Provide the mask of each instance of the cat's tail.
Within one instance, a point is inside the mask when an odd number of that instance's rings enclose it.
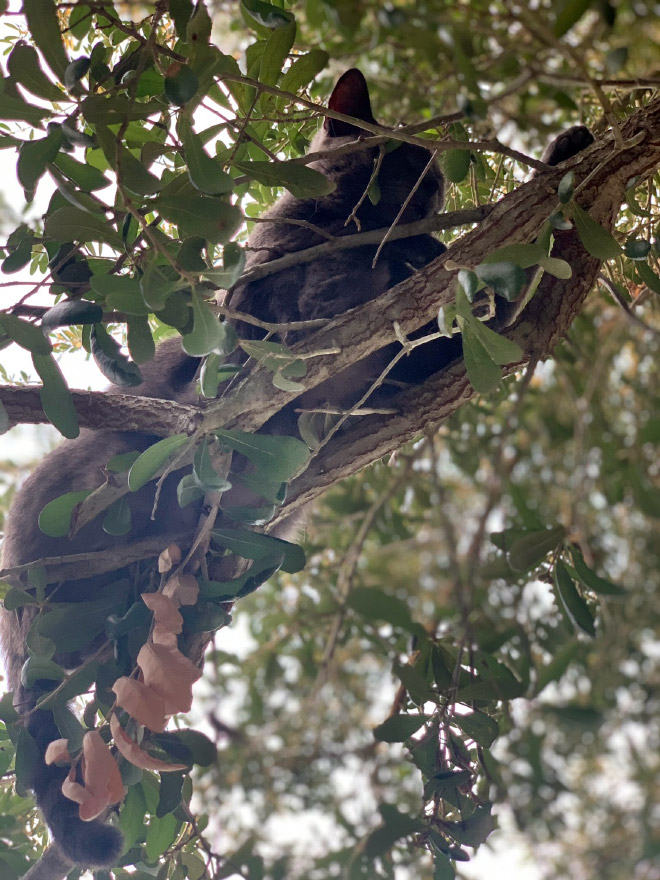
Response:
[[[99,820],[84,821],[79,818],[77,804],[62,794],[61,788],[70,768],[45,764],[44,756],[49,743],[61,737],[51,712],[44,710],[31,711],[28,717],[27,729],[37,743],[40,755],[28,783],[35,793],[36,801],[52,834],[54,840],[66,858],[78,867],[110,867],[116,864],[123,847],[123,836],[118,829]]]

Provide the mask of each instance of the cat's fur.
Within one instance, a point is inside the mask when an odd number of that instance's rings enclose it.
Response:
[[[410,222],[440,210],[443,196],[443,176],[427,150],[404,143],[384,153],[378,179],[381,199],[375,204],[363,196],[371,178],[379,147],[317,161],[313,166],[337,184],[334,192],[321,198],[299,200],[286,193],[265,215],[250,236],[247,268],[321,243],[325,238],[307,227],[277,221],[298,219],[339,237],[356,231],[356,222],[347,220],[362,198],[356,213],[361,231],[387,227],[394,222],[403,203],[410,200],[399,222]],[[96,520],[70,541],[46,537],[38,528],[38,515],[47,502],[66,492],[94,488],[103,482],[105,462],[118,453],[148,447],[156,438],[129,432],[93,432],[85,429],[77,440],[65,442],[42,462],[17,493],[9,514],[2,559],[3,567],[11,567],[45,557],[117,547],[120,563],[122,542],[193,527],[199,512],[195,505],[180,509],[175,499],[175,479],[166,484],[155,522],[150,519],[153,496],[153,483],[130,496],[133,527],[126,540],[105,534]],[[232,308],[270,322],[283,323],[336,315],[375,298],[444,252],[444,246],[428,234],[386,244],[374,269],[372,263],[377,247],[365,246],[299,265],[237,289],[230,299]],[[77,806],[59,791],[67,770],[40,764],[30,782],[53,836],[67,857],[77,865],[109,866],[116,862],[122,846],[120,831],[98,820],[86,824],[77,817]],[[2,612],[1,631],[9,677],[16,703],[43,755],[49,742],[60,736],[49,711],[32,711],[40,689],[26,690],[21,683],[21,669],[27,657],[25,638],[36,612],[31,605],[13,612]],[[184,354],[177,339],[160,345],[152,362],[143,368],[144,383],[135,389],[115,389],[124,392],[191,403],[196,397],[194,378],[199,361]],[[356,401],[399,347],[393,344],[297,401],[306,407],[326,403],[347,408]],[[460,353],[455,343],[444,341],[439,345],[422,346],[401,363],[394,376],[397,381],[420,382]],[[330,100],[330,108],[369,122],[374,122],[365,79],[355,68],[340,78]],[[348,123],[327,119],[310,147],[315,152],[354,141],[362,132]],[[117,578],[116,574],[58,585],[56,600],[89,598],[100,587]],[[584,147],[586,129],[577,127],[568,138],[569,144],[545,159],[553,165]],[[296,421],[291,415],[268,425],[268,430],[290,432]],[[243,338],[263,337],[252,325],[240,324],[237,328]],[[54,659],[73,667],[83,661],[85,652]],[[289,333],[282,341],[295,342],[297,336]]]

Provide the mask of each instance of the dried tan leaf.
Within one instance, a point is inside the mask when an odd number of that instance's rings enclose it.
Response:
[[[181,632],[183,627],[183,618],[177,609],[179,605],[171,598],[161,593],[144,593],[141,597],[144,602],[153,613],[156,622],[171,632],[177,634]]]
[[[197,601],[199,590],[199,586],[195,577],[191,574],[177,573],[167,581],[163,589],[164,595],[171,597],[174,601],[180,605],[194,605]]]
[[[68,739],[58,739],[49,743],[45,753],[44,760],[47,765],[55,763],[71,763],[73,760],[68,750]]]
[[[179,564],[182,557],[182,553],[180,547],[175,544],[170,544],[160,555],[158,561],[158,569],[159,573],[165,573],[171,570],[174,566]]]
[[[177,649],[160,644],[148,643],[141,648],[137,658],[138,665],[142,671],[146,684],[165,699],[168,714],[190,711],[192,703],[192,686],[203,674],[194,664]]]
[[[125,710],[136,720],[141,724],[153,731],[160,732],[164,731],[168,721],[165,706],[165,700],[151,688],[143,682],[126,677],[121,677],[115,681],[112,689],[116,695],[118,705]]]

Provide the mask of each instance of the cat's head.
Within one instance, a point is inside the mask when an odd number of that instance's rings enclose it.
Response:
[[[394,141],[386,146],[378,174],[377,185],[371,191],[379,194],[375,200],[365,199],[358,216],[370,226],[383,226],[393,221],[404,203],[410,200],[400,222],[411,222],[441,210],[444,196],[444,180],[437,161],[428,164],[432,154],[423,147],[402,142],[395,146]],[[312,165],[337,183],[337,200],[351,202],[351,208],[358,202],[371,178],[379,149],[364,149],[338,156],[320,160]],[[329,109],[372,124],[377,124],[372,112],[367,82],[359,69],[353,68],[344,73],[336,83],[329,101]],[[323,125],[313,140],[310,148],[311,152],[331,150],[371,135],[352,122],[325,117]]]

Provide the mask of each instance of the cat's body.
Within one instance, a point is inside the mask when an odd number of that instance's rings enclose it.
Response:
[[[444,179],[427,150],[404,143],[384,153],[378,179],[381,199],[375,205],[366,197],[379,147],[316,162],[315,167],[338,185],[332,194],[316,199],[297,200],[287,193],[262,217],[249,238],[248,268],[323,242],[325,236],[308,227],[310,223],[334,237],[356,232],[355,221],[346,222],[355,208],[360,229],[364,231],[420,219],[441,209]],[[77,440],[65,442],[39,465],[17,494],[9,514],[2,559],[3,567],[11,567],[45,557],[117,547],[119,569],[122,544],[150,535],[193,528],[199,512],[198,506],[178,507],[172,480],[159,501],[157,519],[152,522],[153,483],[129,496],[133,526],[129,538],[115,538],[104,533],[98,520],[88,525],[72,540],[50,538],[39,531],[37,519],[45,503],[66,492],[94,488],[103,483],[106,461],[124,451],[144,449],[157,439],[143,434],[111,431],[100,434],[85,430]],[[441,254],[446,248],[429,234],[385,244],[374,269],[375,245],[348,250],[285,270],[237,289],[229,301],[233,309],[276,323],[332,317],[374,299]],[[62,796],[60,789],[66,770],[41,763],[30,782],[59,847],[76,865],[114,865],[122,845],[120,832],[98,820],[86,824],[77,817],[77,805]],[[199,361],[184,354],[177,339],[160,345],[152,362],[143,368],[144,383],[135,389],[114,389],[126,393],[190,402],[196,400],[195,375]],[[304,407],[326,404],[348,408],[361,396],[399,347],[395,343],[296,401]],[[27,657],[25,638],[35,614],[34,605],[2,614],[1,631],[10,682],[19,711],[29,713],[39,696],[38,687],[27,690],[21,685],[21,669]],[[339,80],[329,104],[332,109],[373,123],[366,84],[360,72],[352,69]],[[394,377],[397,381],[419,382],[458,355],[456,344],[421,346],[414,356],[403,360]],[[341,122],[328,121],[312,143],[312,151],[327,149],[355,140],[360,130]],[[60,735],[50,712],[38,710],[27,715],[27,728],[37,741],[42,755],[48,743]],[[108,582],[109,575],[58,585],[56,599],[87,598]],[[296,427],[291,407],[282,419],[269,423],[266,430],[287,433]],[[264,334],[246,323],[236,327],[243,338],[262,338]],[[83,653],[53,659],[75,665],[85,659]],[[299,338],[290,332],[280,338],[289,344]],[[303,220],[303,226],[277,221]]]

